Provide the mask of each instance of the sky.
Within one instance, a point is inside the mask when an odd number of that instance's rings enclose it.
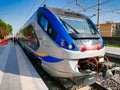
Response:
[[[37,9],[45,4],[50,7],[54,7],[61,8],[70,9],[81,13],[85,15],[90,17],[96,25],[97,21],[97,6],[98,0],[4,0],[0,0],[0,18],[8,24],[12,25],[13,29],[13,34],[16,34],[18,31],[24,24],[32,15]],[[120,22],[120,1],[118,0],[99,0],[101,1],[100,10],[100,23],[105,23],[107,21]],[[75,4],[75,1],[77,1],[78,5]]]

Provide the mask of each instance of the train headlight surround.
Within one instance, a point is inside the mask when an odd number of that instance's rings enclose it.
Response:
[[[71,50],[75,48],[75,45],[74,44],[70,44],[67,42],[63,40],[60,44],[61,44],[61,46],[67,49]]]
[[[68,47],[70,50],[74,48],[74,45],[73,44],[69,44]]]
[[[65,41],[62,41],[61,44],[61,46],[65,47],[66,46],[69,44]]]

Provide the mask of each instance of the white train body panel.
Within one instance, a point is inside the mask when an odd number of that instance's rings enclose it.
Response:
[[[87,74],[84,74],[80,73],[77,67],[78,60],[81,59],[95,57],[100,56],[104,56],[105,52],[104,48],[103,48],[99,50],[93,50],[84,52],[78,51],[73,51],[67,50],[63,48],[60,47],[52,41],[42,29],[39,25],[38,26],[36,22],[36,26],[35,28],[37,29],[35,29],[37,36],[38,36],[41,47],[37,50],[37,52],[41,52],[47,55],[49,55],[53,57],[56,57],[64,60],[56,63],[47,62],[43,60],[42,61],[42,65],[45,70],[51,75],[57,77],[70,77],[83,76]],[[92,71],[91,73],[93,73]]]

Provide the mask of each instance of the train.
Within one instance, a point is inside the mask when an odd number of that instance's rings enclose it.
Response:
[[[105,55],[105,50],[104,43],[98,28],[97,27],[92,21],[90,18],[80,13],[68,9],[55,8],[44,6],[43,7],[39,7],[38,9],[32,16],[23,26],[16,35],[16,39],[25,50],[30,53],[41,61],[41,65],[44,70],[50,75],[53,77],[60,78],[69,78],[73,80],[79,81],[80,84],[85,85],[89,85],[95,83],[97,78],[98,74],[101,74],[104,78],[108,78],[113,76],[115,74],[115,70],[113,69],[115,66],[114,64],[109,62],[107,57]]]

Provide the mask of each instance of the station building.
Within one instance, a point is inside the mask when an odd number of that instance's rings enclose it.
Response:
[[[120,23],[114,23],[110,21],[103,24],[100,24],[99,28],[100,27],[101,36],[102,35],[104,37],[120,37]]]

